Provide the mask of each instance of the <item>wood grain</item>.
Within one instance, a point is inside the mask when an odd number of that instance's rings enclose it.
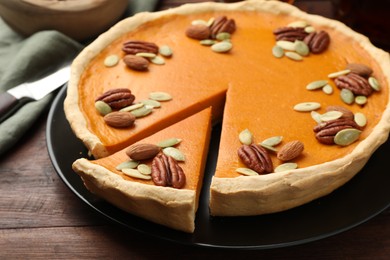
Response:
[[[58,177],[51,163],[46,146],[46,111],[32,128],[16,146],[0,159],[0,259],[139,259],[168,258],[187,259],[212,258],[243,259],[247,258],[286,259],[389,259],[390,253],[390,208],[372,219],[348,231],[314,242],[298,246],[268,250],[259,250],[239,251],[187,246],[158,239],[132,231],[123,228],[113,224],[92,210],[73,194]],[[202,2],[200,1],[175,1],[163,1],[159,8],[163,9],[175,6],[185,2]]]

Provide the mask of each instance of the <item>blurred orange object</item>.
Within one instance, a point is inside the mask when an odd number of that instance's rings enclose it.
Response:
[[[98,35],[110,27],[119,20],[125,11],[129,0],[61,0],[63,1],[56,0],[0,0],[0,15],[7,24],[16,31],[26,36],[28,36],[38,31],[45,30],[57,30],[67,35],[76,40],[83,41]]]

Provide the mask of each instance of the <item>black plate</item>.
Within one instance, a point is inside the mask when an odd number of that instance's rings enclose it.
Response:
[[[86,190],[77,174],[72,171],[71,164],[80,157],[87,157],[87,150],[72,132],[63,112],[63,102],[66,95],[66,87],[64,87],[57,96],[50,110],[47,127],[47,142],[49,154],[56,171],[68,187],[81,199],[95,210],[116,223],[136,231],[156,237],[183,244],[224,248],[258,249],[282,247],[306,243],[328,237],[352,228],[375,216],[387,208],[390,204],[390,176],[383,166],[390,152],[390,142],[385,143],[375,153],[361,172],[345,185],[329,195],[302,206],[284,212],[254,217],[210,217],[208,210],[208,188],[212,173],[215,167],[219,142],[220,125],[215,126],[213,130],[210,153],[206,167],[206,176],[196,220],[196,229],[194,234],[188,234],[166,228],[139,218],[123,211],[98,198]]]

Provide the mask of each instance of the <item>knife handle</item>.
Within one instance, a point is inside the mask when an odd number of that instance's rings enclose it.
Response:
[[[28,99],[24,100],[23,99],[19,100],[7,92],[5,92],[0,94],[0,123],[2,122],[10,116],[25,103],[29,100]]]

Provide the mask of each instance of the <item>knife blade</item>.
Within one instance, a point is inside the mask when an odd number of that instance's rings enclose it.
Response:
[[[6,119],[19,109],[21,106],[30,101],[39,100],[66,83],[69,79],[70,75],[70,65],[68,64],[55,72],[44,77],[38,80],[31,82],[27,82],[23,83],[0,94],[0,123]]]

